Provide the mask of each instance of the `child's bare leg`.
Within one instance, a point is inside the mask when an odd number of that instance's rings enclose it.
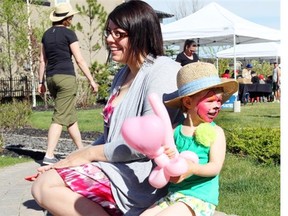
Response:
[[[148,209],[143,213],[142,212],[141,216],[173,216],[177,215],[186,216],[195,216],[195,214],[193,210],[188,206],[185,203],[179,202],[176,203],[164,209],[159,207],[160,206],[155,206]]]

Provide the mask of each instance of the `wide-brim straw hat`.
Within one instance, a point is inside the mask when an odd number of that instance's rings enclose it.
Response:
[[[50,17],[49,17],[52,22],[57,22],[62,20],[75,14],[79,13],[79,11],[73,9],[71,5],[68,3],[59,3],[50,14]]]
[[[181,99],[185,97],[194,95],[199,92],[208,89],[214,88],[218,88],[218,87],[223,89],[223,96],[222,103],[228,100],[234,93],[238,91],[238,83],[235,79],[219,78],[218,72],[214,65],[210,63],[202,62],[194,62],[196,63],[191,63],[184,66],[180,69],[177,75],[177,81],[178,93],[176,97],[172,99],[164,102],[169,107],[175,107],[180,108],[182,105]]]

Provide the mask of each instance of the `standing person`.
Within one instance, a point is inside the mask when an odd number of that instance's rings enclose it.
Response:
[[[274,99],[273,102],[278,102],[279,104],[280,100],[280,85],[281,69],[279,67],[278,63],[276,62],[273,63],[272,80],[272,90],[274,95]]]
[[[227,68],[221,76],[222,78],[226,78],[229,79],[230,77],[230,70],[228,69]]]
[[[253,66],[252,64],[248,64],[247,63],[246,68],[245,67],[242,71],[242,78],[243,78],[250,82],[252,77],[251,74]]]
[[[194,163],[187,160],[188,166],[188,171],[179,177],[170,177],[169,193],[150,208],[144,212],[141,216],[173,216],[177,215],[186,216],[213,216],[218,203],[219,191],[219,175],[225,159],[226,145],[225,135],[222,128],[215,124],[214,120],[220,112],[221,106],[232,94],[238,90],[238,84],[236,80],[220,79],[217,70],[213,64],[201,62],[186,65],[181,68],[177,75],[178,97],[165,102],[168,107],[180,108],[187,114],[185,119],[174,129],[174,138],[177,149],[180,152],[188,150],[196,153],[199,158],[199,163]],[[167,147],[166,152],[169,158],[173,154],[172,150]]]
[[[78,148],[82,148],[83,146],[80,132],[78,126],[76,108],[76,100],[77,86],[76,77],[72,60],[72,55],[73,55],[78,65],[88,79],[94,93],[98,92],[98,85],[95,83],[88,67],[80,52],[78,40],[76,34],[68,28],[71,24],[73,16],[79,12],[74,10],[69,3],[62,3],[57,5],[50,15],[50,19],[52,22],[52,26],[43,34],[40,55],[39,79],[38,92],[42,95],[46,90],[44,83],[44,71],[46,75],[47,86],[51,95],[54,99],[55,105],[51,124],[48,133],[48,144],[45,156],[43,160],[43,164],[52,164],[57,162],[58,160],[54,155],[54,151],[56,147],[62,131],[63,126],[66,126],[71,138]]]
[[[197,48],[197,45],[195,41],[190,39],[187,39],[184,44],[183,51],[177,55],[176,60],[178,62],[183,66],[190,63],[197,62],[199,61],[199,58],[196,52]]]
[[[121,134],[121,127],[126,118],[140,116],[151,115],[153,111],[147,96],[154,92],[161,98],[166,97],[166,93],[170,93],[176,91],[176,75],[181,66],[168,57],[164,56],[163,41],[160,24],[157,15],[151,6],[142,1],[133,0],[119,4],[108,16],[104,32],[107,46],[111,54],[112,60],[126,65],[115,75],[111,88],[109,99],[103,111],[104,121],[104,134],[91,145],[73,152],[64,159],[55,164],[38,168],[39,175],[32,187],[32,193],[37,203],[54,215],[95,215],[99,216],[118,215],[135,216],[140,214],[157,200],[166,194],[168,188],[156,189],[148,183],[148,177],[155,164],[144,155],[134,150],[126,143]],[[182,115],[179,109],[169,109],[172,123],[176,123]]]
[[[260,80],[256,72],[255,71],[251,71],[251,80],[252,84],[259,84]]]

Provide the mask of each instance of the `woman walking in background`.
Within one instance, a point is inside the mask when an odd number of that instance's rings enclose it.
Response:
[[[66,126],[71,138],[78,148],[82,148],[83,146],[80,132],[78,128],[76,106],[76,99],[77,87],[76,76],[72,60],[72,54],[74,57],[77,64],[88,79],[94,93],[98,92],[98,86],[94,81],[89,69],[81,54],[77,37],[75,33],[68,28],[71,24],[73,17],[78,11],[73,10],[70,4],[66,3],[62,3],[57,5],[50,15],[50,20],[53,22],[52,27],[45,32],[42,38],[40,57],[39,80],[38,91],[41,95],[46,92],[46,88],[44,84],[44,72],[46,76],[47,86],[51,95],[54,99],[54,111],[51,124],[48,133],[48,144],[45,156],[43,160],[43,164],[52,164],[57,162],[58,160],[54,155],[54,151],[56,147],[62,131],[63,126]]]

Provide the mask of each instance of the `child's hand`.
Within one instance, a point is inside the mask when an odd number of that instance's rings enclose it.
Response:
[[[179,176],[171,176],[169,181],[175,184],[177,184],[181,182],[185,179],[191,176],[192,175],[194,174],[192,172],[193,168],[191,167],[194,167],[195,163],[191,161],[186,159],[186,164],[187,162],[189,167],[187,171],[187,172]]]
[[[183,176],[181,175],[182,176],[172,177],[171,175],[169,182],[176,184],[181,182],[185,179],[181,177]]]
[[[176,153],[175,149],[171,148],[169,145],[165,145],[163,146],[164,150],[164,155],[165,153],[168,157],[170,159],[175,157]]]

